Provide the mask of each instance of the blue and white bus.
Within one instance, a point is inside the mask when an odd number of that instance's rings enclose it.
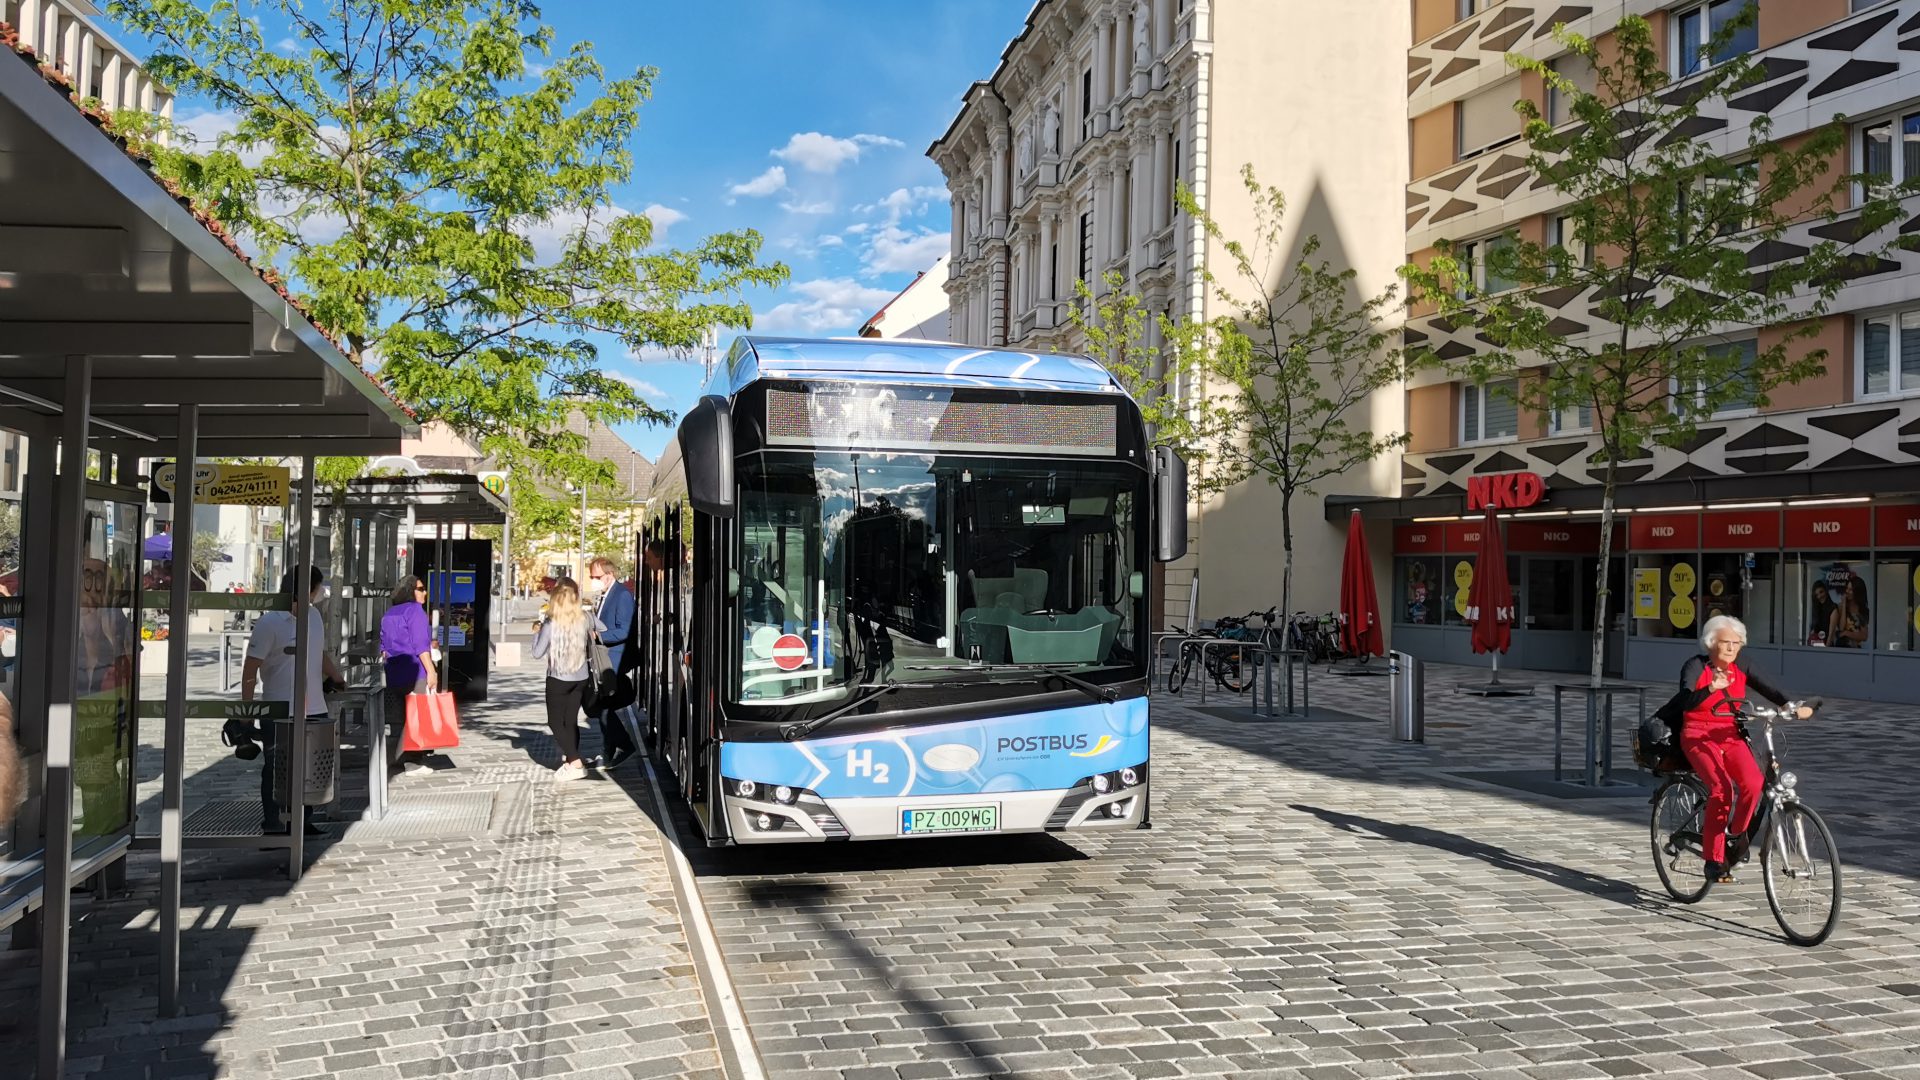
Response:
[[[711,845],[1145,827],[1149,819],[1148,653],[1152,639],[1151,561],[1179,558],[1186,540],[1186,467],[1171,450],[1150,448],[1138,408],[1108,372],[1088,359],[920,342],[751,338],[740,338],[661,458],[639,547],[641,666],[635,677],[648,737]]]

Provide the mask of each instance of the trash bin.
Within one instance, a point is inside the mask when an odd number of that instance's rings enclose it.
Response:
[[[1390,654],[1390,734],[1395,741],[1410,742],[1424,742],[1424,661],[1402,652],[1395,651]]]
[[[330,718],[307,720],[305,732],[304,804],[308,806],[328,805],[336,800],[340,737],[338,722]],[[288,765],[293,740],[292,719],[273,720],[276,725],[276,740],[273,750],[273,787],[276,801],[283,807],[289,805]]]

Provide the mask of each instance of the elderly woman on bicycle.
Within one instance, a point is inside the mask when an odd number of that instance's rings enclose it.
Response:
[[[1731,869],[1746,857],[1744,834],[1751,823],[1764,783],[1752,753],[1738,728],[1731,703],[1745,700],[1750,691],[1783,707],[1788,697],[1759,672],[1739,665],[1738,656],[1748,640],[1747,628],[1739,619],[1722,615],[1707,620],[1700,638],[1706,654],[1690,659],[1682,669],[1678,704],[1683,716],[1679,749],[1708,791],[1703,817],[1703,852],[1707,877],[1730,882]],[[1803,706],[1796,715],[1804,720],[1813,710]]]

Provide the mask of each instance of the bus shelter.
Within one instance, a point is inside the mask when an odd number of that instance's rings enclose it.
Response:
[[[508,513],[506,504],[477,477],[463,474],[432,474],[421,476],[359,478],[349,483],[345,507],[349,567],[357,577],[352,582],[345,651],[350,682],[380,679],[379,625],[400,581],[416,576],[429,583],[428,610],[439,651],[439,683],[464,701],[484,700],[492,663],[491,605],[506,599],[494,572],[492,540],[472,536],[473,527],[501,527],[505,547]],[[388,732],[379,694],[372,697],[370,761],[385,761]],[[374,767],[369,773],[369,817],[382,818],[387,807],[385,771]]]
[[[330,342],[286,295],[73,104],[68,90],[29,57],[0,48],[0,204],[7,208],[0,236],[0,418],[7,469],[17,471],[17,552],[0,590],[0,636],[13,643],[6,694],[26,779],[26,796],[0,846],[0,923],[40,950],[36,1075],[64,1075],[72,886],[109,875],[135,844],[136,748],[155,730],[162,762],[156,846],[160,858],[159,993],[163,1014],[178,1006],[184,774],[188,722],[200,722],[187,682],[196,601],[194,572],[171,573],[162,589],[150,578],[146,510],[153,480],[176,462],[171,506],[173,520],[192,522],[195,503],[220,485],[212,459],[294,459],[285,479],[253,477],[259,498],[285,499],[289,565],[303,578],[315,559],[315,457],[392,453],[414,429],[412,418]],[[287,848],[289,876],[300,875],[305,854],[297,810],[287,836],[245,839]],[[188,527],[168,536],[167,563],[191,568],[195,531]],[[151,612],[165,612],[169,630],[164,649],[148,649],[140,634]],[[141,660],[166,656],[166,680],[142,701]],[[302,698],[306,655],[315,646],[299,620],[293,699]],[[291,723],[292,761],[303,761],[305,724]]]

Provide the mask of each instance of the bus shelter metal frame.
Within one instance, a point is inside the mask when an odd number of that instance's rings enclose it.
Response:
[[[349,483],[345,506],[349,522],[357,515],[403,514],[407,523],[403,535],[410,552],[422,525],[434,527],[434,563],[429,569],[429,581],[437,574],[443,582],[452,569],[451,543],[455,526],[508,526],[508,504],[484,486],[478,477],[466,474],[430,474],[422,476],[358,478]],[[379,703],[370,709],[369,818],[383,818],[388,808],[388,771],[383,767],[387,752],[387,719],[384,715],[384,695],[374,695]],[[436,645],[449,622],[450,590],[429,590],[429,622],[435,629]],[[438,686],[450,688],[451,648],[440,644]],[[504,532],[501,553],[503,567],[511,563]],[[485,569],[485,588],[492,588],[491,568]],[[506,602],[503,588],[499,601]]]

